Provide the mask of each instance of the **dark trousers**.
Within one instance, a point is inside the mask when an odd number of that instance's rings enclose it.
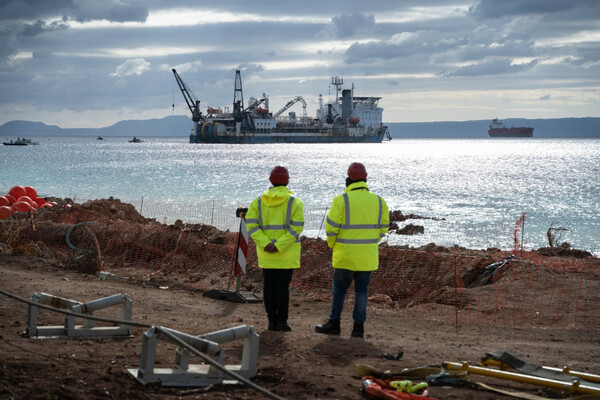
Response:
[[[270,322],[281,322],[286,323],[288,318],[289,300],[289,285],[292,279],[293,273],[293,269],[263,269],[264,286],[263,290],[264,304],[267,315]]]

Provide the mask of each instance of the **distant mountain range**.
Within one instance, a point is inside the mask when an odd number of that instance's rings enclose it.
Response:
[[[109,137],[113,136],[130,137],[154,137],[159,136],[188,137],[193,124],[190,118],[184,115],[176,115],[159,119],[137,120],[126,120],[107,127],[99,128],[61,128],[55,125],[47,125],[40,122],[22,121],[18,120],[8,122],[0,126],[0,137],[10,138],[36,136],[98,136]],[[392,137],[397,138],[487,138],[490,120],[478,120],[474,121],[448,122],[394,123],[387,123]],[[522,125],[534,127],[534,138],[567,138],[600,137],[600,118],[559,118],[557,119],[507,119],[503,121],[507,125]]]
[[[41,122],[21,121],[22,120],[11,121],[0,126],[0,136],[7,136],[11,137],[24,136],[104,136],[108,137],[115,136],[133,137],[168,136],[180,136],[185,137],[189,135],[193,124],[189,117],[182,115],[170,116],[160,119],[136,120],[129,120],[121,121],[110,126],[101,128],[61,128],[55,125],[47,125]]]
[[[488,127],[491,120],[475,120],[477,121],[447,122],[401,123],[388,123],[392,137],[401,138],[488,138]],[[555,119],[508,119],[502,120],[506,126],[528,126],[534,128],[533,138],[573,138],[600,137],[600,118],[559,118]]]

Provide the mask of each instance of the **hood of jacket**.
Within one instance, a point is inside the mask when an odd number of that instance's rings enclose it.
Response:
[[[262,194],[261,198],[263,206],[270,207],[278,206],[288,200],[288,198],[294,194],[284,186],[278,186],[270,188]]]
[[[349,192],[355,190],[364,189],[368,190],[368,186],[366,182],[362,181],[358,181],[351,184],[345,188],[345,192]]]

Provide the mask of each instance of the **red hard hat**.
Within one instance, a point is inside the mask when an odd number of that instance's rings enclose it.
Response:
[[[362,163],[354,162],[349,165],[347,173],[349,178],[353,180],[359,180],[366,179],[367,177],[367,172],[365,167]]]
[[[273,184],[278,184],[287,185],[289,181],[289,175],[288,171],[285,167],[281,166],[277,166],[272,169],[272,170],[270,174],[269,181]]]

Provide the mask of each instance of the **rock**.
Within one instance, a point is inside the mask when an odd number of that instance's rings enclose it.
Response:
[[[409,224],[395,231],[398,234],[403,235],[407,235],[424,234],[424,228],[425,227],[417,225]]]
[[[11,255],[13,254],[13,250],[11,246],[7,244],[3,243],[0,243],[0,255]]]

